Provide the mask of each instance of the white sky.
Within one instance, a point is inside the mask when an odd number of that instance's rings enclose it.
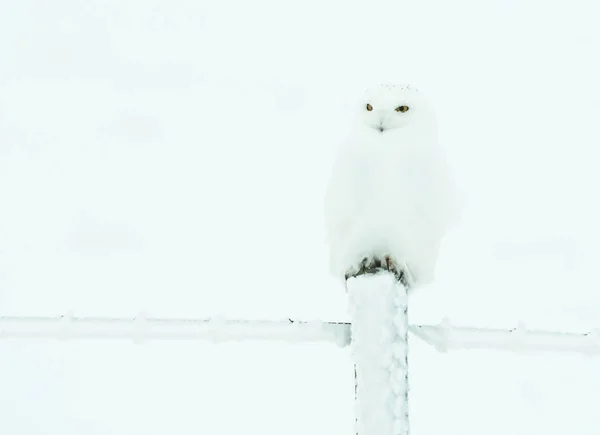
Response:
[[[346,299],[340,284],[328,276],[322,219],[322,198],[334,149],[348,123],[349,103],[362,89],[380,81],[412,82],[426,90],[437,106],[442,135],[468,205],[462,225],[448,237],[439,265],[437,284],[420,291],[411,302],[412,323],[436,323],[445,315],[458,324],[511,327],[520,319],[530,326],[574,331],[599,327],[600,300],[596,275],[599,209],[597,200],[600,90],[598,7],[593,1],[439,1],[401,2],[389,0],[304,2],[155,0],[21,0],[0,3],[0,314],[53,315],[71,310],[80,315],[134,315],[141,310],[155,315],[257,318],[346,319]],[[228,434],[240,430],[290,434],[352,433],[353,391],[349,353],[329,346],[179,343],[136,345],[128,343],[44,343],[1,341],[0,346],[0,433],[14,435],[60,434],[127,435]],[[592,403],[600,401],[600,360],[559,354],[527,355],[487,352],[456,352],[441,356],[417,341],[412,348],[413,434],[462,434],[597,433],[600,419]]]

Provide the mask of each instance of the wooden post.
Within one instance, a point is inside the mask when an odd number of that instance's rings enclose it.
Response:
[[[408,312],[407,293],[408,287],[402,275],[378,267],[347,279],[347,288],[351,318],[351,349],[355,366],[356,434],[361,435],[409,435],[408,329]]]

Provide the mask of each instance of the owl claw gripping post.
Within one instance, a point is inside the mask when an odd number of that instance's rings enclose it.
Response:
[[[385,270],[393,274],[398,281],[410,288],[412,285],[412,279],[409,274],[408,269],[405,265],[400,265],[389,255],[385,255],[382,259],[375,257],[368,258],[368,257],[363,258],[359,265],[356,267],[352,267],[347,270],[345,274],[345,279],[347,280],[352,277],[358,276],[369,273],[372,273],[378,270]]]
[[[371,265],[387,256],[395,260],[396,265],[405,267],[404,273],[412,279],[414,286],[425,285],[433,280],[441,240],[458,216],[456,197],[442,151],[438,145],[435,113],[424,95],[414,87],[399,85],[383,85],[367,91],[356,105],[357,118],[346,141],[339,148],[326,194],[325,207],[327,237],[330,250],[330,269],[334,275],[343,279],[360,268],[361,262],[366,257]]]

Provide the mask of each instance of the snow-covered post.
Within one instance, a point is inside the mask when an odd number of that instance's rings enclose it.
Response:
[[[402,276],[381,268],[374,268],[349,278],[347,284],[351,322],[351,349],[355,365],[356,423],[356,434],[361,435],[409,435],[408,385],[408,311],[407,294],[408,286]]]

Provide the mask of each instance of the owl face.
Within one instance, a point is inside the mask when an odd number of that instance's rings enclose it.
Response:
[[[415,119],[422,115],[423,103],[418,91],[407,86],[395,86],[385,85],[367,92],[361,109],[363,122],[367,127],[376,131],[381,134],[406,127],[414,123]]]

